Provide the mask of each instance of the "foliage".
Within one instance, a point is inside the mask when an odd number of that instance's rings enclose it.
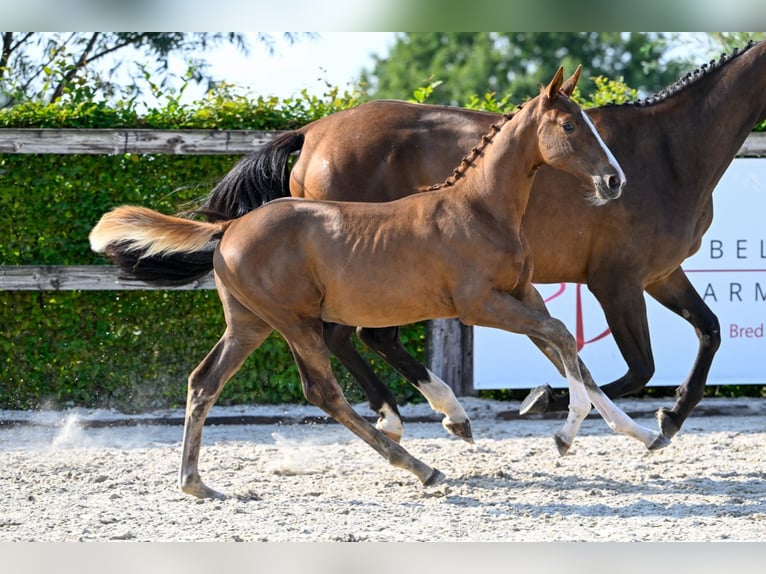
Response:
[[[376,59],[373,69],[363,74],[362,81],[370,86],[368,90],[372,98],[407,98],[415,87],[440,82],[439,86],[429,98],[430,103],[458,105],[477,94],[496,93],[517,101],[533,96],[540,86],[550,80],[559,64],[572,71],[579,64],[584,65],[584,77],[604,76],[613,78],[622,77],[626,83],[642,91],[654,92],[679,78],[685,63],[673,60],[664,63],[662,57],[668,47],[668,39],[663,35],[644,33],[570,32],[543,33],[539,32],[518,32],[510,33],[426,32],[400,34],[388,57]],[[593,88],[585,88],[584,94],[587,99]]]
[[[88,90],[102,98],[135,97],[141,94],[144,86],[132,78],[142,79],[142,72],[148,71],[163,89],[168,89],[176,79],[171,66],[171,56],[187,62],[187,80],[206,84],[207,89],[212,89],[216,83],[202,54],[213,47],[227,42],[246,54],[250,48],[245,34],[232,32],[52,32],[1,32],[0,37],[0,108],[31,101],[54,102],[66,94]],[[257,33],[254,37],[256,42],[273,52],[276,39],[270,34]],[[311,33],[284,33],[284,38],[291,43],[303,37],[314,37]]]
[[[616,80],[609,79],[603,76],[597,76],[591,79],[597,88],[590,95],[589,100],[583,100],[579,90],[579,85],[575,90],[574,99],[585,108],[604,106],[610,104],[623,104],[637,101],[638,97],[638,91],[626,85],[622,79]]]
[[[153,93],[161,104],[141,113],[135,99],[119,100],[113,104],[101,99],[86,86],[51,103],[30,101],[0,110],[0,127],[30,128],[113,128],[196,129],[244,129],[273,130],[294,129],[331,113],[357,105],[365,100],[365,94],[358,88],[341,92],[337,87],[329,88],[322,97],[310,94],[305,89],[299,97],[282,99],[260,96],[253,98],[228,84],[220,84],[206,94],[202,99],[191,104],[183,104],[181,98],[187,83],[176,89],[163,90],[148,80]]]

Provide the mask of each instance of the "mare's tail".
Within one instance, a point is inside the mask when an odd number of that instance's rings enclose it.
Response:
[[[93,251],[106,254],[118,265],[127,278],[138,280],[157,286],[176,286],[190,283],[202,277],[213,269],[213,253],[228,224],[203,222],[164,215],[143,207],[121,206],[105,214],[89,234],[90,245]]]
[[[207,217],[209,221],[218,221],[237,218],[274,199],[290,196],[289,185],[290,166],[289,161],[290,155],[303,147],[304,137],[302,132],[295,130],[279,135],[261,149],[240,160],[212,191],[202,206],[194,211]]]

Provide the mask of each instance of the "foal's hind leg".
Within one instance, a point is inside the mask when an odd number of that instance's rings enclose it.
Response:
[[[446,415],[442,422],[445,429],[452,434],[472,444],[473,439],[470,421],[465,410],[455,396],[451,388],[443,381],[419,362],[405,349],[400,340],[398,326],[389,328],[357,328],[357,334],[360,339],[384,359],[409,382],[419,390],[428,401],[430,405],[435,411]]]
[[[396,442],[400,442],[403,432],[403,427],[400,414],[393,394],[376,375],[370,366],[356,350],[351,340],[351,334],[355,331],[353,327],[331,323],[324,323],[324,336],[326,344],[339,361],[345,366],[360,385],[368,400],[371,408],[379,415],[376,427]]]
[[[243,309],[234,301],[226,301],[226,297],[222,294],[228,325],[224,334],[210,352],[189,377],[181,463],[179,475],[179,486],[182,491],[202,498],[224,498],[224,495],[206,486],[200,478],[198,464],[204,423],[208,413],[220,394],[226,382],[233,376],[253,350],[259,346],[272,331],[270,327]]]
[[[292,351],[299,370],[305,397],[366,442],[392,465],[412,472],[425,485],[437,484],[444,480],[444,475],[439,471],[416,459],[397,443],[372,426],[352,408],[346,400],[332,372],[328,351],[323,339],[321,322],[317,320],[290,326],[289,330],[280,330]]]

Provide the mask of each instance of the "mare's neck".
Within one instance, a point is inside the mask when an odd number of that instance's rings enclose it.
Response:
[[[632,157],[640,157],[639,148],[649,146],[661,149],[663,161],[671,162],[673,166],[667,172],[675,175],[673,181],[665,182],[665,192],[679,191],[688,194],[692,189],[703,197],[707,197],[726,169],[755,125],[766,117],[766,41],[694,81],[686,87],[656,103],[631,109],[610,108],[594,109],[592,114],[598,126],[610,131],[618,138],[617,134],[625,125],[628,137],[616,142],[607,135],[607,142],[619,158],[630,165]],[[632,176],[628,173],[629,186]],[[635,165],[634,169],[646,169]]]
[[[714,150],[713,154],[730,161],[735,155],[755,125],[766,117],[766,43],[761,43],[731,61],[701,80],[701,87],[691,86],[688,90],[692,101],[684,108],[688,111],[684,114],[687,122],[694,122],[694,126],[687,124],[687,130],[698,129],[702,137],[696,138],[697,144],[706,145]]]

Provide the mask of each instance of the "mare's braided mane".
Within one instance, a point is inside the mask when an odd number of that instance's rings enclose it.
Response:
[[[677,94],[698,81],[702,78],[723,67],[738,57],[743,55],[758,43],[751,40],[744,48],[740,49],[735,48],[730,54],[723,53],[717,62],[714,58],[708,63],[703,64],[692,72],[686,74],[678,80],[658,93],[637,101],[623,104],[608,104],[606,105],[627,106],[647,106],[658,103],[671,97]]]

